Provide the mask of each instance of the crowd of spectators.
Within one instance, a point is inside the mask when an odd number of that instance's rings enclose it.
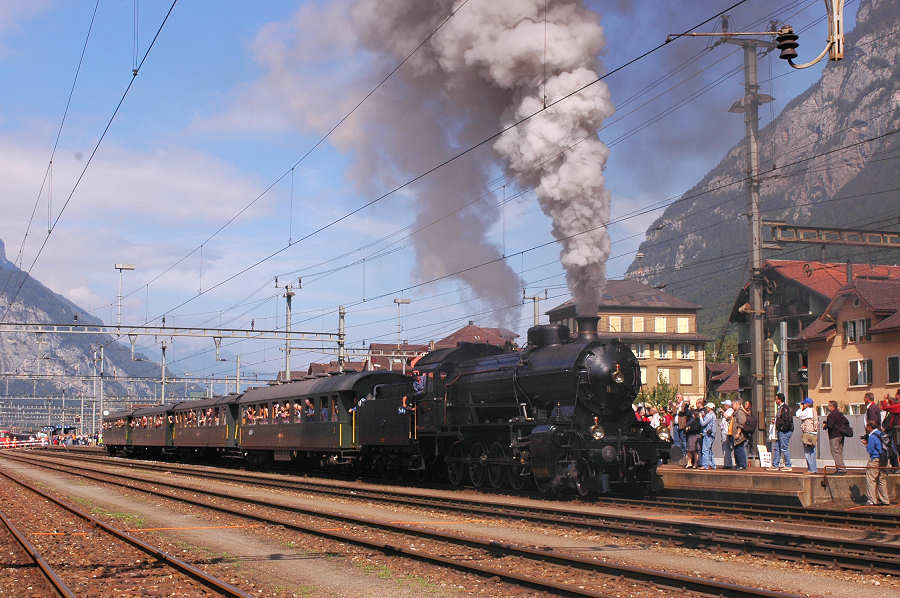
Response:
[[[750,401],[725,400],[717,407],[713,402],[696,401],[693,405],[680,394],[663,408],[647,405],[635,405],[635,417],[656,429],[667,429],[674,445],[680,448],[683,468],[708,470],[717,468],[713,456],[713,446],[717,430],[720,434],[724,469],[745,470],[748,466],[748,451],[753,445],[758,423]],[[768,471],[793,471],[789,446],[797,420],[808,473],[817,473],[817,452],[819,430],[827,432],[830,451],[835,464],[835,475],[842,475],[848,471],[843,457],[845,441],[855,434],[836,401],[828,401],[828,413],[820,427],[813,399],[806,397],[795,411],[788,406],[782,393],[776,393],[776,414],[769,422],[767,439],[771,445],[772,461]],[[869,457],[866,468],[868,504],[887,504],[886,472],[900,473],[897,449],[900,445],[900,389],[892,396],[888,395],[878,404],[872,392],[866,393],[866,433],[860,437]]]

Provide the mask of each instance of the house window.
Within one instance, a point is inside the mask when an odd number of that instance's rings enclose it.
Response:
[[[680,371],[680,385],[686,386],[692,384],[692,369],[688,368],[681,368]]]
[[[647,374],[647,368],[645,367],[641,367],[640,370],[640,382],[642,385],[646,384]]]
[[[658,368],[658,381],[662,383],[669,383],[670,378],[669,375],[669,368]]]
[[[670,352],[670,345],[665,343],[659,343],[659,359],[668,359],[671,357]]]
[[[691,359],[692,355],[691,345],[683,344],[681,347],[681,359]]]
[[[889,356],[887,359],[887,370],[888,374],[887,379],[887,383],[891,384],[894,383],[900,383],[900,356]]]
[[[621,316],[609,316],[609,332],[622,332],[621,320]]]
[[[632,332],[644,332],[644,317],[632,317]]]
[[[872,384],[872,360],[855,360],[849,362],[850,386],[864,386]]]
[[[819,388],[831,388],[832,384],[831,379],[831,363],[827,362],[821,362],[820,365],[820,373]]]
[[[857,342],[865,338],[871,325],[871,321],[870,317],[865,319],[851,320],[845,321],[843,325],[844,335],[844,344],[848,343]]]
[[[655,317],[655,326],[654,331],[657,333],[666,333],[666,317]]]
[[[677,333],[689,333],[689,319],[685,317],[677,317]]]
[[[647,344],[640,343],[632,346],[632,348],[637,358],[642,359],[647,358]]]

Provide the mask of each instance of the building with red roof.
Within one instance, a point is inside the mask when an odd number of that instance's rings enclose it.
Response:
[[[852,411],[860,411],[865,392],[873,392],[877,401],[887,394],[894,394],[900,386],[900,279],[868,278],[855,278],[851,283],[838,291],[821,315],[801,331],[798,339],[806,344],[809,361],[809,395],[821,405],[830,399],[851,406]]]
[[[774,394],[780,390],[785,393],[789,403],[796,404],[810,393],[809,366],[806,340],[801,339],[801,333],[826,312],[833,299],[845,288],[859,281],[900,280],[900,266],[838,263],[797,260],[766,260],[761,271],[764,284],[763,300],[765,309],[764,328],[767,339],[764,345],[765,373],[765,417],[774,413]],[[742,397],[749,400],[751,392],[751,367],[749,281],[740,291],[733,305],[730,321],[738,324],[739,341],[738,346],[739,384]]]

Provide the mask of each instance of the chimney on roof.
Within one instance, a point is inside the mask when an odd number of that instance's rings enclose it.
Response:
[[[473,326],[474,325],[474,321],[473,320],[469,320],[468,323],[469,326]]]
[[[848,259],[846,267],[846,280],[847,286],[853,286],[853,280],[852,263]]]

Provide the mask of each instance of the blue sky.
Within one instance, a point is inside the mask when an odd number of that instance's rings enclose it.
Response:
[[[400,192],[198,298],[191,297],[283,247],[285,243],[374,198],[386,188],[377,180],[366,190],[347,182],[354,156],[326,142],[294,171],[292,201],[289,175],[205,247],[164,275],[158,275],[206,238],[285,171],[318,138],[314,131],[286,119],[277,106],[300,100],[267,85],[258,40],[302,14],[302,2],[195,2],[178,3],[32,275],[109,322],[113,320],[117,281],[114,262],[135,262],[137,270],[126,275],[125,321],[137,323],[166,312],[168,324],[246,326],[254,319],[257,329],[283,325],[283,303],[274,290],[274,276],[304,276],[304,285],[294,302],[296,328],[335,329],[337,304],[347,304],[350,344],[396,339],[396,309],[390,292],[423,282],[423,275],[408,247],[374,258],[373,248],[315,268],[317,263],[371,242],[384,247],[383,237],[411,223],[416,211],[415,190]],[[700,51],[707,42],[686,38],[606,80],[618,112],[599,136],[608,143],[637,128],[625,139],[612,144],[606,173],[614,217],[687,191],[743,134],[743,119],[726,111],[742,93],[740,72],[697,96],[698,91],[741,63],[739,55],[725,46],[703,54],[649,95],[625,102],[636,92]],[[6,215],[0,227],[8,258],[14,261],[44,172],[95,2],[0,1],[0,195]],[[79,171],[130,78],[133,61],[133,2],[101,0],[53,168],[52,192],[42,194],[23,258],[27,267],[47,229],[48,210],[55,219]],[[587,2],[599,12],[607,43],[601,59],[607,70],[628,60],[680,28],[686,28],[732,3],[716,1]],[[450,279],[410,290],[403,338],[435,341],[471,319],[490,327],[500,320],[471,290]],[[312,102],[345,102],[356,88],[342,85],[373,64],[369,57],[309,46],[302,72],[314,74],[301,94]],[[501,218],[489,231],[490,241],[509,255],[551,239],[549,220],[540,211],[532,191],[505,204]],[[533,295],[549,288],[549,307],[567,300],[555,245],[509,259]],[[777,100],[761,112],[763,124],[818,77],[822,67],[793,72],[771,55],[760,60],[761,89]],[[657,211],[612,226],[611,278],[624,274],[647,225],[662,213]],[[210,344],[178,341],[167,353],[176,370],[231,373],[234,365],[213,363]],[[272,372],[282,363],[276,346],[244,343],[230,348],[241,355],[247,371]],[[170,3],[140,1],[138,44],[142,55]],[[819,0],[780,2],[796,28],[814,21],[825,12]],[[778,9],[770,2],[751,0],[733,13],[736,29]],[[801,37],[801,59],[819,51],[826,26],[819,22]],[[511,309],[522,335],[530,322],[531,305]],[[653,123],[646,122],[684,97],[692,99],[684,107]],[[294,368],[326,357],[310,353],[294,355]],[[323,276],[312,276],[365,256],[370,259]],[[852,28],[857,2],[846,7],[847,30]],[[476,153],[477,160],[495,160],[489,150]],[[147,344],[144,351],[155,359],[159,349]]]

